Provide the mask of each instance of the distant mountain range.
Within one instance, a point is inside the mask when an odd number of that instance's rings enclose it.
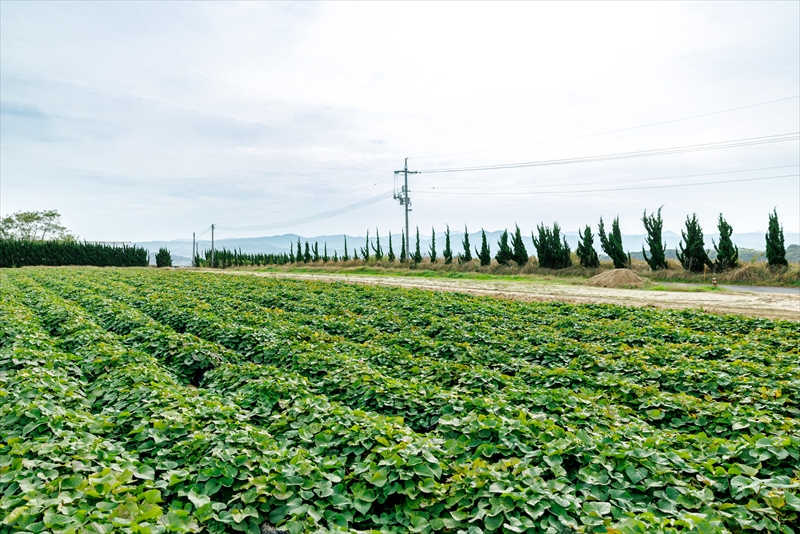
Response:
[[[344,250],[344,234],[306,237],[295,234],[246,238],[224,238],[215,240],[215,249],[240,250],[246,253],[274,253],[289,252],[290,245],[296,245],[299,237],[300,242],[319,243],[320,253],[325,243],[328,247],[328,253],[332,255],[335,250],[341,256]],[[152,258],[160,248],[164,247],[169,250],[176,265],[189,264],[191,260],[191,240],[180,239],[169,241],[158,241],[136,242],[137,245],[149,250]],[[740,249],[751,249],[762,252],[765,248],[765,234],[756,232],[733,234],[732,239]],[[623,234],[623,246],[635,257],[641,257],[641,249],[645,242],[645,234]],[[462,251],[463,232],[451,231],[451,247],[455,255]],[[680,235],[670,231],[664,231],[663,236],[668,249],[675,249],[681,239]],[[354,247],[362,248],[365,243],[365,236],[347,236],[347,246],[351,254]],[[497,243],[503,231],[487,232],[487,239],[493,255],[496,251]],[[785,242],[787,247],[800,244],[800,233],[785,232]],[[570,247],[575,251],[578,241],[578,232],[567,232],[565,236]],[[480,231],[469,235],[471,248],[480,248],[481,236]],[[420,249],[425,255],[431,243],[430,236],[420,235]],[[436,232],[437,252],[440,256],[444,246],[444,232]],[[530,234],[522,235],[529,254],[536,255]],[[713,251],[712,240],[718,242],[719,234],[705,234],[706,247]],[[392,234],[394,252],[399,256],[401,234]],[[211,240],[198,240],[198,250],[202,252],[211,248]],[[381,245],[384,251],[388,251],[388,235],[384,234],[381,238]],[[599,239],[595,233],[595,248],[600,252]],[[411,249],[415,248],[415,235],[411,235]],[[370,234],[370,242],[375,245],[375,236]]]

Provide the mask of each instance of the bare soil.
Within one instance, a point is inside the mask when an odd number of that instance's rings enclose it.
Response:
[[[639,289],[609,288],[577,285],[513,281],[428,278],[330,274],[273,273],[237,271],[222,271],[229,274],[252,275],[270,277],[279,277],[319,281],[334,281],[383,286],[390,286],[438,291],[448,291],[525,301],[556,301],[572,303],[605,303],[632,306],[648,306],[678,309],[693,308],[716,314],[734,314],[785,320],[800,321],[800,295],[772,294],[760,294],[741,292],[713,292],[650,291]]]
[[[605,271],[587,280],[586,284],[591,286],[609,288],[640,288],[645,286],[647,280],[639,276],[629,269],[612,269],[614,270]]]

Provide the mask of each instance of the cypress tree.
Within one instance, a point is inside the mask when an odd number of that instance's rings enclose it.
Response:
[[[481,231],[482,237],[482,241],[480,253],[476,248],[476,254],[480,262],[481,266],[486,266],[490,265],[491,260],[491,256],[490,251],[487,240],[485,232],[483,228]]]
[[[463,254],[459,255],[459,263],[466,263],[472,260],[471,249],[468,230],[465,224],[465,231],[464,238],[462,244],[464,250]]]
[[[335,249],[334,252],[332,259],[333,262],[336,263],[339,261],[338,254],[338,253]]]
[[[344,237],[344,253],[342,259],[342,261],[349,261],[350,258],[348,252],[347,242],[346,235]]]
[[[512,241],[513,252],[512,259],[521,267],[527,263],[528,259],[528,253],[521,235],[520,228],[515,224],[515,232]]]
[[[599,267],[599,259],[596,251],[593,245],[593,236],[591,231],[591,227],[587,225],[584,230],[582,236],[579,230],[579,242],[576,251],[576,253],[580,259],[580,263],[583,267],[590,268],[594,268]]]
[[[388,254],[388,261],[390,262],[394,262],[396,258],[396,257],[393,250],[392,241],[392,236],[390,231],[388,239],[388,247],[389,245]]]
[[[400,263],[404,263],[407,261],[406,238],[405,234],[404,229],[402,230],[401,231],[401,246],[400,259]]]
[[[289,260],[290,263],[295,263],[295,256],[293,251],[294,249],[294,244],[292,243],[290,243],[290,247]]]
[[[172,267],[172,260],[170,252],[167,248],[161,247],[155,257],[156,263],[157,268],[168,267]]]
[[[376,245],[373,245],[373,249],[375,256],[376,261],[381,261],[383,257],[383,251],[380,242],[379,231],[376,226]]]
[[[303,259],[304,263],[308,263],[311,261],[312,257],[310,249],[309,241],[305,241],[305,248],[303,256]]]
[[[312,250],[313,254],[313,255],[312,259],[314,263],[319,262],[320,258],[318,247],[318,242],[315,241],[315,243]]]
[[[443,256],[445,260],[445,264],[452,264],[453,255],[452,255],[450,235],[449,225],[446,225],[445,240],[445,247],[443,252]]]
[[[323,263],[324,262],[328,262],[330,259],[327,252],[327,244],[325,241],[324,246],[324,250],[322,258]]]
[[[298,237],[297,245],[296,260],[298,263],[302,261],[303,261],[302,252],[302,246],[300,238]]]
[[[702,229],[697,218],[695,213],[691,218],[687,215],[686,224],[686,231],[682,230],[682,240],[679,244],[679,250],[676,254],[684,269],[694,272],[704,272],[704,265],[713,268],[713,265],[710,260],[704,247],[704,241]],[[682,245],[685,240],[686,246]]]
[[[508,234],[507,229],[502,233],[498,243],[499,248],[497,254],[495,255],[495,259],[499,264],[506,265],[513,259],[513,254],[508,241]]]
[[[569,246],[566,241],[566,238],[560,235],[560,228],[558,223],[554,223],[552,230],[544,225],[537,225],[537,230],[539,235],[538,239],[532,234],[533,243],[536,248],[538,261],[540,267],[554,269],[560,269],[570,267],[572,263]]]
[[[720,272],[738,267],[738,247],[734,245],[731,238],[732,232],[732,226],[725,221],[720,212],[718,220],[718,229],[720,236],[718,245],[711,240],[717,255],[714,265],[714,270]]]
[[[353,254],[352,259],[354,260],[358,260],[359,258],[358,253],[358,249],[356,248],[353,249]]]
[[[422,260],[422,256],[420,248],[420,238],[418,226],[416,228],[416,246],[415,251],[412,257],[412,261],[416,264],[420,263]]]
[[[599,235],[602,249],[612,259],[615,268],[626,268],[630,264],[628,255],[624,252],[619,224],[619,217],[616,217],[612,223],[611,234],[607,236],[605,232],[604,223],[601,216],[599,226]]]
[[[361,248],[361,255],[363,259],[365,262],[370,260],[370,245],[369,232],[367,229],[365,247]]]
[[[769,215],[768,233],[766,235],[766,252],[767,262],[769,266],[788,266],[788,262],[786,258],[784,235],[783,227],[779,223],[776,208],[774,208],[773,213]]]
[[[432,239],[431,244],[429,248],[429,254],[431,263],[436,263],[437,261],[437,255],[435,237],[435,230],[432,226]]]
[[[662,242],[662,235],[663,221],[661,215],[662,206],[658,210],[656,214],[647,215],[646,210],[644,211],[642,220],[647,232],[646,242],[650,250],[651,257],[648,257],[643,246],[642,248],[643,257],[653,271],[661,269],[667,269],[667,264],[665,255],[666,249],[666,244]]]

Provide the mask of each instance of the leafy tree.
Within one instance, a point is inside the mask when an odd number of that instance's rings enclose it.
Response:
[[[420,240],[419,229],[420,228],[416,227],[416,246],[415,251],[412,257],[412,261],[416,264],[420,263],[422,260],[422,256],[420,248]]]
[[[544,225],[537,225],[538,239],[532,232],[532,237],[533,243],[537,251],[538,262],[540,267],[554,269],[560,269],[570,267],[572,263],[570,252],[570,248],[566,241],[566,238],[560,235],[560,228],[558,223],[554,223],[552,230]]]
[[[305,247],[304,251],[303,258],[304,263],[308,263],[311,261],[312,257],[310,249],[309,243],[307,240],[305,243]]]
[[[366,262],[370,260],[370,245],[369,232],[367,229],[365,246],[361,249],[361,255],[364,261]]]
[[[497,254],[495,255],[495,259],[499,264],[506,265],[513,259],[513,254],[512,250],[509,245],[509,238],[507,230],[504,230],[498,242],[498,246],[499,248]]]
[[[443,252],[443,256],[445,260],[445,264],[452,264],[453,256],[451,248],[451,244],[450,235],[449,225],[446,225],[445,240],[445,247]]]
[[[490,265],[491,259],[490,249],[489,248],[485,231],[484,229],[481,230],[482,238],[482,242],[480,252],[476,248],[475,250],[477,257],[480,261],[481,266],[486,266]]]
[[[376,261],[381,261],[383,258],[383,251],[380,242],[379,230],[376,226],[376,245],[373,245],[373,249],[375,256]]]
[[[346,235],[344,237],[344,252],[342,257],[342,261],[349,261],[350,259],[348,252],[347,242]]]
[[[172,267],[172,260],[171,255],[168,249],[161,247],[155,257],[156,261],[156,265],[158,268],[167,267]]]
[[[401,230],[401,246],[400,259],[400,263],[404,263],[407,261],[406,238],[404,231],[405,230]]]
[[[719,246],[712,239],[712,243],[715,249],[717,256],[714,265],[714,271],[721,272],[738,267],[738,247],[734,245],[731,238],[732,234],[732,226],[725,221],[720,212],[718,220],[718,230],[720,234]]]
[[[290,247],[289,260],[290,263],[295,263],[295,256],[293,251],[294,249],[294,244],[292,243],[290,243]]]
[[[322,261],[324,262],[328,262],[330,259],[327,252],[327,244],[325,241],[324,245],[324,249],[322,257]]]
[[[682,240],[679,244],[679,250],[676,254],[684,269],[694,272],[703,272],[706,265],[713,270],[713,266],[704,247],[704,241],[703,232],[695,213],[691,218],[687,215],[686,224],[686,231],[682,230]],[[683,243],[685,241],[685,248]]]
[[[0,239],[16,239],[32,241],[52,239],[57,240],[77,240],[61,223],[61,217],[57,210],[48,210],[44,211],[20,211],[0,219]]]
[[[431,263],[436,263],[437,261],[437,255],[435,237],[435,230],[432,226],[432,239],[431,244],[429,248],[429,254]]]
[[[612,259],[615,268],[627,268],[630,264],[629,256],[624,252],[619,224],[619,217],[616,217],[612,223],[611,234],[606,236],[605,229],[603,220],[601,216],[599,226],[599,235],[602,249]]]
[[[313,247],[312,250],[312,260],[314,263],[319,262],[320,258],[320,256],[318,248],[318,242],[315,242]]]
[[[582,235],[579,230],[579,240],[576,253],[580,259],[581,266],[588,268],[594,268],[599,267],[599,259],[596,251],[593,245],[593,235],[591,231],[591,227],[587,225],[584,230]]]
[[[472,260],[471,249],[468,230],[465,224],[465,231],[464,238],[462,244],[464,250],[463,254],[459,255],[459,263],[466,263]]]
[[[667,263],[665,254],[666,250],[666,245],[662,240],[662,235],[663,221],[661,215],[662,206],[658,210],[656,214],[647,215],[646,210],[644,211],[642,220],[647,232],[646,242],[650,250],[651,257],[648,257],[643,246],[642,248],[643,257],[653,271],[661,269],[667,269]]]
[[[512,242],[513,253],[512,258],[520,267],[524,266],[528,261],[528,253],[521,235],[520,228],[515,224],[516,227]]]
[[[395,254],[393,250],[392,241],[392,237],[391,232],[389,232],[388,243],[389,248],[388,253],[388,261],[390,262],[394,262],[396,258]]]
[[[769,215],[768,233],[766,235],[766,252],[767,262],[769,266],[788,266],[788,262],[786,258],[786,254],[783,228],[779,223],[776,208],[774,208],[773,213]]]

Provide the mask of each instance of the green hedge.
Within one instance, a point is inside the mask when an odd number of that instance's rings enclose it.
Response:
[[[83,242],[51,241],[34,241],[11,239],[0,239],[0,267],[47,266],[80,265],[105,266],[147,266],[149,262],[149,254],[147,250],[136,246],[113,247],[108,245]]]

